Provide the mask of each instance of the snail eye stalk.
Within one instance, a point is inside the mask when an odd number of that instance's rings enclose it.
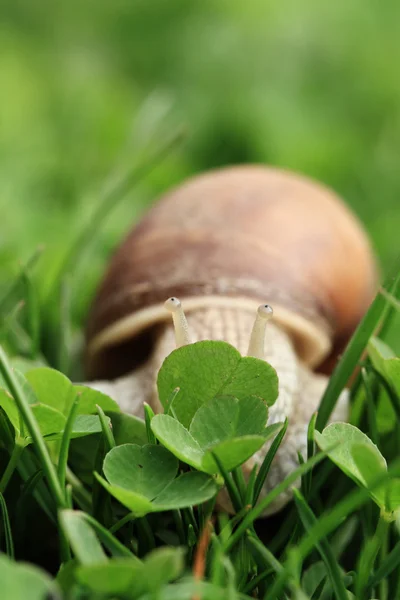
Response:
[[[266,325],[273,315],[273,309],[267,304],[258,306],[257,314],[251,334],[247,355],[264,360],[264,345]]]
[[[188,328],[188,324],[183,310],[182,305],[179,299],[175,297],[171,297],[165,302],[164,306],[172,315],[173,322],[175,333],[176,344],[177,348],[191,343]]]

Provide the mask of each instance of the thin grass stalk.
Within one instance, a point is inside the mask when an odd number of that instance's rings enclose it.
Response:
[[[78,393],[72,403],[69,411],[61,441],[59,455],[57,471],[61,487],[65,489],[66,472],[72,429],[79,405],[80,397],[81,393]]]
[[[321,538],[326,536],[338,527],[346,517],[365,504],[369,499],[369,492],[377,488],[384,483],[391,477],[400,475],[400,459],[397,459],[389,468],[387,473],[381,476],[370,483],[369,489],[363,488],[356,489],[347,495],[345,499],[340,502],[333,507],[328,514],[322,515],[314,526],[309,529],[307,533],[300,542],[297,549],[298,552],[304,560],[312,550],[316,544]]]
[[[144,405],[144,414],[145,418],[146,430],[148,442],[150,444],[157,444],[157,441],[155,436],[151,428],[151,421],[154,416],[154,412],[150,406],[150,405],[145,402]]]
[[[370,594],[373,588],[377,586],[381,581],[389,576],[400,564],[400,541],[399,541],[381,563],[374,573],[370,575],[367,585],[365,589],[366,593]],[[399,588],[400,586],[400,578],[399,580]],[[396,598],[399,596],[395,596]]]
[[[27,322],[28,334],[31,340],[30,356],[34,360],[37,356],[39,351],[40,337],[40,308],[37,293],[32,281],[27,271],[25,269],[22,274],[22,278],[25,288],[27,315]]]
[[[9,517],[7,506],[3,495],[0,492],[0,507],[2,515],[3,527],[4,536],[5,540],[6,554],[12,559],[14,559],[14,545],[11,527]]]
[[[328,385],[322,398],[318,410],[318,414],[316,424],[316,430],[321,431],[325,427],[340,395],[350,378],[367,345],[368,341],[382,320],[384,320],[388,307],[388,301],[383,294],[379,291],[366,314],[360,323],[337,364],[329,380]],[[400,270],[398,269],[395,278],[391,275],[386,281],[383,287],[387,289],[393,286],[397,286],[400,280]]]
[[[257,502],[263,487],[271,465],[273,459],[282,442],[287,430],[288,424],[288,419],[286,418],[281,430],[278,433],[274,439],[265,457],[261,466],[254,485],[253,504],[254,506]]]
[[[241,496],[239,491],[234,480],[226,470],[222,463],[218,457],[215,453],[211,452],[214,460],[217,465],[219,470],[222,475],[231,501],[234,509],[237,513],[243,508]]]
[[[268,507],[283,492],[287,489],[301,476],[314,466],[323,460],[327,456],[322,452],[315,456],[304,464],[295,469],[286,479],[279,484],[251,510],[247,514],[236,530],[226,543],[224,548],[225,552],[232,548],[239,540],[240,538],[253,523]]]
[[[371,388],[371,378],[368,374],[365,368],[361,368],[361,376],[364,387],[365,395],[366,398],[367,414],[369,433],[370,437],[374,444],[378,444],[379,440],[379,434],[377,424],[377,418],[375,404]]]
[[[13,296],[24,277],[26,273],[29,273],[33,268],[39,259],[44,250],[44,246],[39,246],[25,264],[21,268],[18,276],[14,278],[14,279],[10,286],[0,301],[0,314],[3,313],[9,301]]]
[[[22,440],[18,439],[15,444],[6,468],[4,471],[0,480],[0,494],[4,493],[13,474],[15,470],[18,466],[22,453],[25,448],[25,446]]]
[[[116,446],[116,444],[112,430],[110,424],[107,420],[106,416],[102,408],[97,404],[96,407],[99,417],[102,429],[102,431],[105,442],[106,451],[109,451]]]
[[[322,537],[316,545],[316,546],[324,562],[330,578],[335,597],[339,600],[348,600],[348,597],[346,589],[344,585],[341,571],[326,537]],[[311,527],[315,525],[318,521],[310,507],[307,504],[306,500],[298,490],[293,490],[294,498],[299,514],[300,518],[307,533]]]
[[[94,529],[100,540],[107,548],[111,552],[113,556],[118,556],[122,557],[137,558],[135,555],[114,536],[113,536],[111,532],[103,526],[95,519],[91,516],[85,513],[82,513],[85,519],[90,526]]]
[[[45,443],[41,434],[40,429],[28,402],[25,398],[23,391],[9,364],[7,356],[0,345],[0,369],[27,427],[29,433],[34,443],[35,450],[37,454],[57,506],[62,509],[66,507],[65,495],[60,484],[55,467],[52,462]]]

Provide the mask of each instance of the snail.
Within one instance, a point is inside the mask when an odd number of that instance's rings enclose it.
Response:
[[[243,356],[247,353],[262,357],[276,369],[279,380],[279,397],[269,412],[269,423],[279,422],[288,417],[289,425],[284,439],[274,459],[263,493],[274,487],[298,466],[298,451],[305,455],[308,422],[317,408],[327,383],[327,376],[316,371],[324,364],[331,364],[351,335],[372,299],[377,283],[376,265],[368,239],[356,217],[331,190],[303,176],[275,168],[248,165],[223,168],[194,176],[162,197],[131,232],[114,255],[89,312],[86,341],[86,371],[91,385],[116,399],[122,410],[137,415],[143,415],[143,402],[148,402],[156,413],[162,410],[156,392],[156,377],[164,359],[178,344],[204,339],[221,339],[235,346]],[[330,419],[347,420],[348,392],[344,390]],[[257,317],[267,316],[264,347],[264,325],[252,325],[259,304],[273,307]],[[244,465],[245,472],[263,461],[267,445]],[[289,490],[268,510],[275,513],[292,497]],[[166,304],[173,313],[176,331],[163,302],[170,297],[181,299]]]

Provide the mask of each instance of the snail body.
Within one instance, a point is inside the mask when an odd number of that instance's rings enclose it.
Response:
[[[193,178],[165,195],[132,231],[115,254],[95,299],[88,319],[86,365],[88,378],[98,380],[89,384],[113,396],[125,411],[140,415],[145,401],[158,413],[161,409],[155,389],[156,376],[164,358],[175,348],[175,331],[164,305],[166,298],[176,295],[182,300],[192,341],[203,339],[221,339],[230,343],[243,354],[247,353],[257,305],[265,301],[273,307],[274,319],[267,325],[263,357],[276,369],[279,380],[279,398],[269,413],[269,424],[289,418],[288,431],[273,463],[264,492],[274,486],[298,465],[298,452],[305,453],[307,425],[326,387],[327,377],[313,371],[327,359],[333,357],[350,336],[371,301],[376,283],[376,269],[368,241],[356,218],[333,192],[306,178],[281,170],[259,166],[240,166],[213,171]],[[333,416],[337,421],[346,419],[346,395],[344,391]],[[262,462],[264,447],[244,468],[251,468],[251,462]],[[271,512],[280,508],[288,499],[289,495],[278,499]]]

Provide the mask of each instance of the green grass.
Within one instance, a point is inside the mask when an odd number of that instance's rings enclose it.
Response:
[[[259,383],[265,377],[266,401],[271,405],[276,397],[276,382],[269,366],[255,358],[237,359],[243,382],[225,409],[223,398],[215,403],[211,390],[217,376],[222,378],[217,389],[229,384],[223,364],[235,352],[223,344],[206,342],[180,348],[165,362],[159,380],[160,399],[167,403],[174,396],[174,416],[156,417],[148,408],[145,422],[120,414],[112,401],[96,392],[73,386],[62,374],[35,365],[47,363],[42,345],[34,339],[38,328],[54,336],[65,324],[66,312],[55,312],[46,323],[48,297],[38,295],[32,275],[34,259],[22,268],[23,275],[10,282],[2,307],[15,298],[22,282],[31,281],[24,289],[28,312],[35,312],[27,321],[13,315],[13,326],[2,332],[11,360],[0,350],[0,368],[4,384],[12,396],[0,395],[0,436],[3,476],[0,481],[2,522],[0,542],[4,557],[0,566],[9,584],[9,599],[28,592],[41,599],[50,590],[67,598],[200,598],[284,598],[374,598],[391,599],[397,593],[400,574],[399,529],[400,496],[397,491],[400,473],[397,421],[393,418],[389,429],[385,415],[396,410],[400,388],[400,360],[381,342],[370,340],[385,320],[396,296],[398,276],[388,278],[337,366],[321,405],[320,422],[315,414],[309,426],[308,454],[292,474],[255,504],[268,473],[271,460],[285,435],[285,428],[270,430],[275,439],[262,465],[246,483],[235,466],[247,459],[250,440],[258,441],[268,415],[261,399],[252,402],[253,419],[219,440],[213,434],[211,447],[206,438],[224,410],[240,410],[249,393],[245,375]],[[358,363],[369,342],[370,354],[364,361],[362,387],[356,382],[353,393],[359,427],[373,437],[389,464],[369,441],[366,447],[362,433],[351,442],[344,431],[338,448],[332,433],[326,442],[313,429],[322,429],[349,374]],[[266,520],[258,520],[263,511],[300,476],[303,485],[287,508]],[[214,511],[217,490],[224,482],[235,511],[231,518]],[[109,425],[117,419],[126,421],[124,438],[116,437]],[[202,371],[201,393],[195,365],[210,363],[210,384]],[[185,471],[174,455],[205,472]],[[176,422],[176,433],[170,437],[171,424],[160,430],[161,418]],[[193,450],[189,450],[185,425],[191,421]],[[198,398],[203,405],[194,409],[184,398]],[[37,566],[29,568],[12,560],[25,560]],[[206,449],[200,461],[198,451],[203,443]],[[314,439],[323,451],[315,454]],[[179,395],[173,393],[181,382]]]
[[[316,600],[352,598],[389,600],[400,596],[400,523],[398,514],[400,381],[398,374],[400,343],[398,246],[400,174],[398,167],[400,89],[396,70],[400,55],[398,40],[398,3],[391,0],[383,8],[370,0],[329,5],[312,0],[296,5],[288,0],[246,3],[235,0],[188,3],[181,0],[127,3],[100,1],[95,6],[74,0],[61,8],[46,0],[22,5],[8,0],[2,5],[0,90],[0,209],[3,222],[0,241],[0,343],[1,388],[7,387],[13,399],[0,390],[0,577],[3,598],[108,598],[158,600],[246,598]],[[308,455],[299,458],[300,491],[283,511],[265,520],[257,517],[297,477],[295,473],[254,506],[286,429],[278,431],[262,466],[245,483],[238,468],[227,469],[221,448],[229,446],[243,458],[246,445],[239,435],[212,448],[206,462],[183,468],[181,445],[168,442],[171,486],[180,486],[178,495],[155,493],[150,501],[136,485],[135,473],[128,491],[122,486],[128,469],[110,468],[110,452],[136,455],[147,442],[164,454],[148,407],[145,424],[119,414],[110,400],[86,394],[61,377],[31,370],[48,364],[76,381],[82,378],[83,327],[91,297],[111,251],[151,201],[182,178],[208,168],[238,162],[262,162],[291,168],[315,177],[337,189],[364,222],[381,264],[383,287],[335,369],[317,415],[310,421]],[[344,466],[331,449],[315,454],[321,432],[348,377],[358,363],[363,368],[352,389],[351,423],[369,436],[380,450],[379,456],[360,442],[348,448],[352,460]],[[235,512],[230,518],[216,510],[215,489],[225,481]],[[164,393],[179,402],[174,385]],[[262,432],[256,429],[247,432],[253,443]],[[373,338],[377,328],[389,348]],[[212,424],[213,412],[209,405],[206,417]],[[166,474],[155,469],[155,481]],[[358,472],[365,462],[370,471]]]

